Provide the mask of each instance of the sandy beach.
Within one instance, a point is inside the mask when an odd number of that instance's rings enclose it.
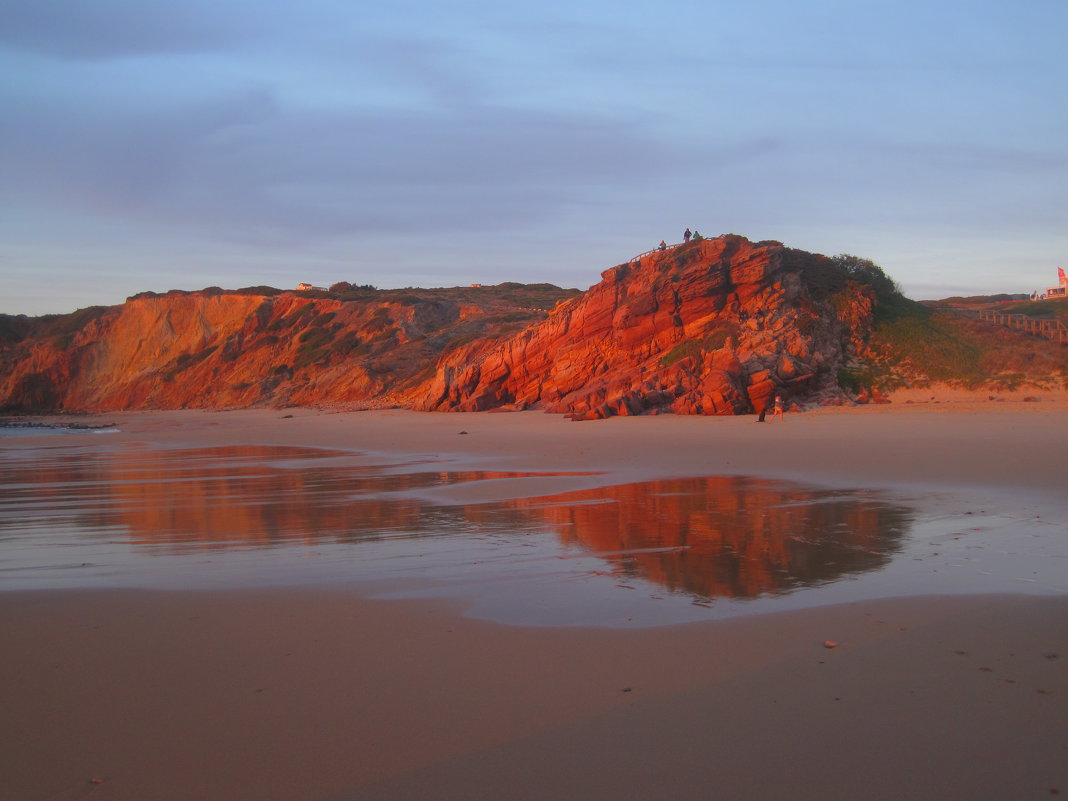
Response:
[[[1058,593],[908,595],[697,623],[636,628],[518,626],[471,618],[463,599],[373,600],[350,587],[165,591],[142,589],[0,592],[0,696],[5,718],[0,799],[205,799],[313,801],[415,799],[1041,799],[1068,792],[1068,598]],[[1068,401],[1063,392],[988,396],[916,392],[887,405],[814,410],[756,426],[753,418],[645,417],[578,423],[542,413],[419,414],[395,410],[344,412],[308,409],[113,413],[79,421],[116,424],[118,434],[67,434],[63,445],[107,437],[108,446],[286,445],[355,451],[370,464],[434,464],[453,469],[570,473],[530,479],[470,482],[419,489],[419,499],[443,505],[480,503],[684,476],[751,476],[884,492],[925,515],[953,519],[991,513],[1024,526],[1038,520],[1068,534],[1064,487]],[[57,447],[53,437],[0,439],[1,449]]]

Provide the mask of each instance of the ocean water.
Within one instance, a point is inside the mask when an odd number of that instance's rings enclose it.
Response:
[[[83,428],[35,424],[35,425],[6,424],[0,426],[0,438],[19,438],[29,436],[59,436],[73,434],[100,434],[117,433],[119,429],[110,427],[92,428]]]
[[[195,589],[277,586],[342,586],[378,598],[429,597],[462,598],[470,615],[513,623],[543,625],[657,625],[908,594],[995,592],[1068,593],[1068,546],[1061,530],[1036,520],[1015,520],[972,512],[926,518],[903,501],[866,489],[827,489],[742,476],[668,479],[503,501],[446,505],[425,500],[428,490],[452,484],[540,478],[547,474],[449,470],[440,464],[372,465],[358,453],[274,446],[157,449],[141,445],[110,445],[104,436],[95,444],[0,447],[0,591],[103,587]]]

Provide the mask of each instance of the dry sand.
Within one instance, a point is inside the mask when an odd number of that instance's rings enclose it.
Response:
[[[0,593],[0,706],[4,711],[0,799],[233,800],[566,799],[1040,799],[1068,792],[1068,598],[1012,596],[901,598],[714,622],[638,630],[520,628],[466,619],[461,604],[436,601],[368,601],[345,589],[182,593],[135,591]],[[980,504],[1010,516],[1040,514],[1064,528],[1067,403],[1060,394],[1036,402],[919,396],[887,406],[821,410],[758,426],[751,418],[650,417],[579,423],[537,413],[453,415],[383,411],[347,413],[312,411],[117,413],[96,418],[121,424],[108,441],[190,445],[239,443],[311,445],[364,451],[370,461],[432,459],[454,466],[605,472],[600,476],[547,478],[537,491],[670,476],[746,474],[892,491],[925,508],[957,513]],[[442,502],[508,497],[519,488],[500,483],[439,490]]]

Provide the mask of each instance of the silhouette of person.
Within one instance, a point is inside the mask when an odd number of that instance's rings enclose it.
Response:
[[[684,233],[684,242],[689,242],[692,235],[690,229],[688,228],[687,227]]]

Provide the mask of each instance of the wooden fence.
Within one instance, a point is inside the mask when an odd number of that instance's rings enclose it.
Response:
[[[1013,328],[1063,344],[1068,344],[1068,328],[1064,324],[1057,320],[1035,318],[1021,314],[1007,314],[998,312],[994,310],[980,310],[978,314],[979,319],[995,324]]]
[[[642,253],[622,263],[631,263],[658,252],[664,252],[675,249],[687,243],[678,243],[674,244],[669,244],[662,248],[658,247]]]

